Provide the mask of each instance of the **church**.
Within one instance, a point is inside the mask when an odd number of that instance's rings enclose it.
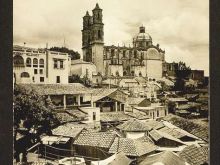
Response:
[[[97,3],[95,7],[92,11],[92,15],[87,11],[85,16],[83,18],[82,43],[83,61],[91,62],[95,64],[97,68],[97,72],[107,77],[113,76],[118,77],[140,77],[155,78],[155,79],[163,77],[163,65],[165,62],[165,51],[160,48],[159,44],[155,45],[153,43],[152,37],[147,33],[144,26],[139,27],[139,32],[133,39],[132,46],[108,46],[104,45],[104,28],[102,10]]]

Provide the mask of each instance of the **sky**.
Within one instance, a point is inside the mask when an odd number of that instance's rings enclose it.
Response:
[[[82,18],[88,9],[90,16],[97,2],[103,10],[104,36],[104,41],[105,45],[132,45],[132,38],[138,34],[140,25],[144,25],[147,33],[151,35],[154,45],[159,44],[161,49],[166,51],[165,58],[166,62],[174,62],[183,61],[192,69],[205,70],[205,76],[209,75],[209,0],[14,0],[13,13],[13,37],[14,44],[21,45],[25,42],[28,47],[45,48],[47,42],[49,47],[56,46],[64,46],[79,52],[81,55],[82,36],[81,32],[83,23]]]

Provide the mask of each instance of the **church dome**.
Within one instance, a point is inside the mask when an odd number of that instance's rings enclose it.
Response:
[[[142,26],[139,28],[139,32],[138,35],[134,38],[137,40],[152,40],[151,36],[147,33],[145,32],[145,28],[146,27]]]
[[[139,32],[138,35],[136,35],[133,39],[133,43],[134,47],[144,47],[144,48],[148,46],[152,45],[152,40],[151,36],[147,33],[145,32],[145,28],[146,27],[142,26],[139,28]]]
[[[136,40],[152,40],[151,36],[147,33],[140,33],[136,36]]]

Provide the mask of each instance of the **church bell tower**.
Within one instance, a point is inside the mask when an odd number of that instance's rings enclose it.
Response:
[[[87,11],[86,15],[83,17],[83,21],[82,40],[83,60],[94,63],[96,65],[97,71],[103,75],[104,65],[103,57],[104,47],[104,25],[102,21],[103,16],[102,14],[102,10],[97,3],[95,7],[92,11],[92,15],[91,17]]]

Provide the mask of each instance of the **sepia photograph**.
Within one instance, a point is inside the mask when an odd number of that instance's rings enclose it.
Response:
[[[101,0],[13,0],[13,158],[14,165],[209,165],[209,160],[209,52],[209,0],[201,0]]]

